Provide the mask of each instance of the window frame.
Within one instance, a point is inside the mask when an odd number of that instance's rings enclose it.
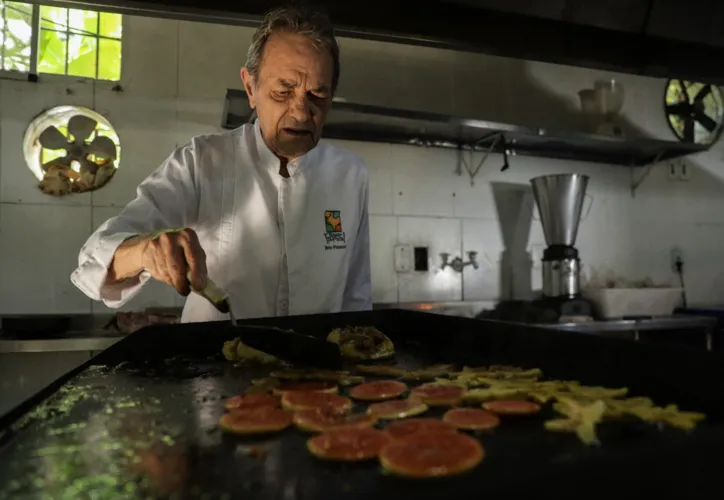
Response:
[[[39,53],[39,45],[41,30],[41,26],[40,11],[43,4],[33,3],[31,13],[31,24],[32,28],[30,44],[30,63],[28,72],[4,69],[0,66],[0,78],[4,79],[27,80],[36,80],[42,77],[44,79],[48,78],[53,79],[58,78],[65,79],[69,78],[78,81],[89,81],[113,84],[118,84],[121,80],[107,80],[98,78],[99,54],[100,40],[105,39],[118,40],[121,44],[121,51],[123,46],[123,36],[118,39],[103,36],[98,33],[91,35],[97,40],[96,67],[96,77],[75,76],[75,75],[48,73],[42,73],[38,72]],[[87,11],[99,13],[99,23],[101,13],[108,13],[105,11],[90,9],[77,9]],[[4,16],[6,7],[4,5],[0,10],[0,15]],[[125,16],[121,16],[121,26],[125,25]],[[121,78],[123,70],[123,61],[121,58]],[[66,51],[66,73],[68,63],[67,59],[68,55]],[[61,7],[70,10],[70,7]],[[15,0],[22,2],[24,0]],[[70,32],[66,29],[66,33]]]

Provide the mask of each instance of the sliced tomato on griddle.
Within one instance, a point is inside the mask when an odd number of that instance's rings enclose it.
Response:
[[[447,411],[443,417],[443,421],[459,429],[468,430],[487,430],[499,426],[500,420],[497,415],[487,410],[474,408],[456,408]]]
[[[428,406],[420,401],[415,399],[405,399],[401,400],[394,400],[370,404],[366,413],[375,415],[382,419],[400,419],[410,417],[424,413],[428,410]]]
[[[222,430],[229,433],[241,435],[246,435],[261,434],[281,431],[291,425],[293,416],[293,412],[271,407],[259,407],[248,409],[239,409],[223,415],[219,421],[219,425]]]
[[[481,462],[484,456],[484,449],[478,440],[467,435],[455,432],[429,432],[414,434],[402,439],[395,439],[382,450],[379,457],[382,467],[390,473],[402,476],[418,478],[450,476],[460,474],[473,468]]]
[[[314,392],[292,391],[283,394],[281,401],[284,409],[296,411],[305,410],[323,409],[328,408],[341,413],[350,409],[352,405],[352,401],[348,398],[340,395],[321,392]]]
[[[385,428],[392,438],[398,439],[407,437],[411,435],[420,433],[441,432],[456,433],[457,429],[449,423],[432,418],[411,418],[391,423]]]
[[[321,459],[339,461],[359,461],[372,459],[378,456],[390,441],[390,437],[385,431],[369,428],[346,428],[322,433],[307,440],[307,448],[312,454]]]
[[[410,397],[418,399],[426,404],[430,406],[453,406],[458,404],[462,399],[465,392],[465,388],[461,386],[449,384],[429,383],[418,386],[410,391]]]
[[[237,395],[230,398],[225,402],[225,409],[230,411],[240,409],[267,407],[278,407],[280,403],[280,397],[266,394],[244,394],[242,395]]]
[[[349,391],[349,396],[354,399],[364,401],[379,401],[396,398],[400,396],[408,390],[407,385],[401,382],[392,380],[384,380],[365,383],[356,386]]]
[[[374,415],[355,413],[341,413],[329,408],[324,409],[310,410],[304,410],[295,412],[293,422],[299,429],[310,432],[322,432],[344,428],[366,428],[373,427],[379,419]]]
[[[282,395],[289,392],[313,392],[334,393],[338,393],[338,385],[332,381],[312,380],[306,381],[287,381],[280,384],[273,389],[273,393],[277,395]]]

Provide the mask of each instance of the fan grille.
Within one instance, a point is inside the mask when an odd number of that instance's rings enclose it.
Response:
[[[670,79],[667,84],[665,99],[665,112],[667,116],[667,122],[674,133],[680,141],[706,145],[710,145],[717,141],[721,134],[724,127],[724,101],[720,88],[712,84],[675,79]]]

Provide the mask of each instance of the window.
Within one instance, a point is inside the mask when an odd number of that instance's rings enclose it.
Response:
[[[12,2],[4,2],[0,0],[0,69],[24,72],[30,72],[32,52],[31,48],[33,31],[32,26],[32,5],[28,4]]]
[[[65,75],[115,81],[120,79],[121,63],[122,16],[118,14],[48,6],[0,0],[0,70],[24,72],[33,74],[42,73]]]

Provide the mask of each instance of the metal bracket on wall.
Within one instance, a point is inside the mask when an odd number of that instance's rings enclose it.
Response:
[[[475,185],[474,180],[491,152],[495,150],[499,143],[504,140],[503,133],[499,132],[494,132],[483,137],[470,146],[468,160],[466,160],[463,148],[459,148],[458,163],[456,171],[456,175],[462,175],[462,167],[464,167],[470,178],[471,187]],[[483,156],[474,168],[472,166],[475,152],[480,150],[483,152]],[[481,149],[481,143],[492,140],[492,142],[487,149]],[[505,165],[507,168],[507,150],[505,153]]]
[[[641,186],[644,181],[650,174],[652,170],[661,160],[664,153],[660,151],[657,155],[652,162],[647,165],[643,167],[643,171],[637,180],[635,173],[635,169],[633,167],[630,169],[631,175],[631,195],[633,199],[637,189]]]

